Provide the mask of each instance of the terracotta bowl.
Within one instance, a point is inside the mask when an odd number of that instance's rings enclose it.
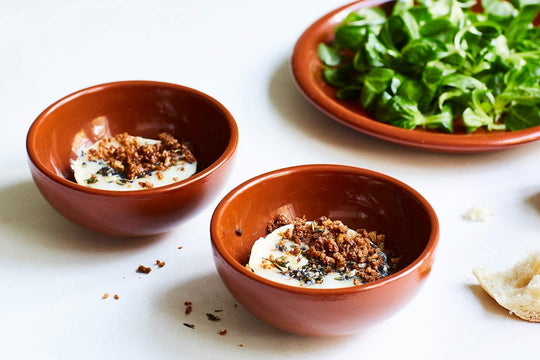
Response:
[[[147,81],[126,81],[98,85],[74,93],[54,103],[37,117],[27,134],[27,148],[32,176],[38,188],[47,201],[60,213],[74,223],[97,232],[119,236],[144,236],[165,232],[187,219],[212,199],[226,178],[238,141],[237,125],[228,110],[216,100],[202,92],[179,85]],[[92,189],[76,183],[70,165],[71,159],[75,159],[80,150],[102,139],[122,132],[154,139],[159,132],[168,132],[179,139],[186,139],[193,145],[198,164],[196,174],[180,182],[159,188],[130,191],[116,191]]]
[[[386,175],[359,168],[335,165],[306,165],[278,170],[255,177],[232,190],[218,205],[212,217],[210,229],[214,260],[219,274],[226,286],[238,302],[260,319],[280,329],[297,334],[319,336],[353,334],[388,317],[406,305],[419,289],[430,272],[439,235],[438,219],[430,204],[417,192],[405,184]],[[359,286],[337,289],[315,289],[279,284],[258,276],[245,268],[253,244],[258,238],[266,236],[266,224],[282,213],[290,217],[305,216],[309,220],[323,216],[341,220],[352,229],[364,228],[386,234],[386,247],[402,256],[400,270],[386,278]],[[241,236],[236,232],[241,228]]]

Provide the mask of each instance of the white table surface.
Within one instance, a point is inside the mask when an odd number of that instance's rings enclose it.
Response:
[[[0,44],[1,164],[7,174],[0,179],[0,359],[248,359],[411,358],[428,359],[537,357],[540,324],[528,323],[508,314],[480,289],[471,271],[476,266],[504,269],[540,247],[540,143],[492,153],[462,155],[427,152],[387,143],[350,130],[320,113],[302,97],[291,80],[288,64],[295,41],[311,22],[346,1],[304,0],[243,1],[194,0],[30,1],[0,1]],[[217,202],[236,185],[256,175],[278,168],[309,163],[333,163],[363,167],[385,173],[409,184],[426,197],[439,215],[441,231],[437,255],[429,280],[409,305],[386,321],[354,336],[331,338],[308,338],[285,333],[258,320],[235,302],[219,279],[210,254],[209,221]],[[26,132],[37,115],[56,100],[72,92],[98,83],[134,79],[172,82],[196,88],[216,98],[230,110],[239,125],[240,138],[234,170],[218,197],[202,212],[170,233],[143,239],[111,238],[82,229],[57,214],[39,194],[29,174],[25,144]],[[472,205],[483,205],[493,212],[486,222],[470,222],[462,216]],[[167,265],[142,276],[134,272],[139,264],[153,264],[159,258]],[[220,322],[209,322],[204,313],[223,308]],[[193,313],[185,316],[183,301],[193,302]],[[181,325],[185,322],[196,324],[193,330]],[[217,333],[227,328],[225,337]]]

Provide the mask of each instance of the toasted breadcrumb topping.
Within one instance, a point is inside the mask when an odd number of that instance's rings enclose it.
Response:
[[[175,165],[182,160],[191,163],[197,161],[193,155],[189,144],[184,142],[180,143],[171,134],[165,133],[158,134],[158,139],[160,142],[153,144],[142,144],[137,137],[131,136],[126,133],[122,133],[113,137],[102,140],[96,148],[92,148],[88,150],[88,156],[89,160],[101,160],[107,162],[114,172],[118,173],[127,180],[131,180],[143,177],[147,174],[156,171],[161,172]],[[152,189],[153,185],[149,182],[144,182],[141,186]]]
[[[282,226],[290,224],[294,225],[293,229],[288,229],[279,235],[284,239],[292,241],[298,245],[288,253],[292,255],[297,255],[301,253],[324,272],[328,273],[332,271],[347,273],[354,271],[356,279],[352,282],[356,285],[377,280],[389,274],[380,270],[387,267],[390,271],[399,262],[397,258],[392,258],[389,265],[388,258],[384,251],[385,234],[378,234],[374,231],[370,232],[364,229],[357,230],[355,235],[351,234],[348,227],[338,220],[331,220],[323,216],[315,221],[308,222],[305,218],[295,218],[293,222],[285,215],[281,215],[267,225],[267,232],[269,233]],[[266,266],[276,266],[276,260],[269,256]]]
[[[149,267],[147,267],[143,265],[139,265],[139,266],[136,271],[138,273],[142,273],[147,274],[151,272],[153,270]]]

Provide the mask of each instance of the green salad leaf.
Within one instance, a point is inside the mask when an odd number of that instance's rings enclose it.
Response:
[[[349,14],[334,30],[334,41],[330,44],[319,43],[318,54],[323,66],[323,79],[338,89],[336,97],[358,102],[379,121],[408,129],[420,127],[452,133],[458,126],[468,133],[481,128],[492,130],[518,130],[540,125],[540,29],[532,24],[540,11],[540,0],[482,0],[482,13],[471,10],[476,0],[397,0],[388,12],[379,7],[364,8]]]

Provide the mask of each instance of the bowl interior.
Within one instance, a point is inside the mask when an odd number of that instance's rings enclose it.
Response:
[[[29,133],[28,149],[34,162],[44,170],[69,180],[74,181],[70,163],[82,149],[104,138],[124,132],[134,135],[155,139],[160,132],[169,132],[179,140],[186,140],[192,144],[198,163],[198,173],[207,168],[222,155],[230,143],[233,132],[233,118],[224,107],[212,98],[198,91],[178,85],[163,83],[139,81],[141,82],[123,82],[100,85],[74,93],[52,105],[38,117]]]
[[[281,170],[261,176],[241,185],[227,196],[218,207],[212,223],[213,240],[229,261],[236,262],[235,267],[244,266],[248,261],[252,245],[257,239],[266,235],[266,224],[282,213],[292,218],[305,216],[309,220],[316,219],[322,216],[341,221],[352,229],[364,228],[369,231],[376,231],[386,235],[386,247],[402,256],[400,267],[406,267],[419,257],[439,231],[436,216],[431,207],[420,195],[406,185],[394,179],[384,175],[361,169],[328,165],[330,166],[306,166]],[[242,230],[242,236],[235,233],[238,228]]]

